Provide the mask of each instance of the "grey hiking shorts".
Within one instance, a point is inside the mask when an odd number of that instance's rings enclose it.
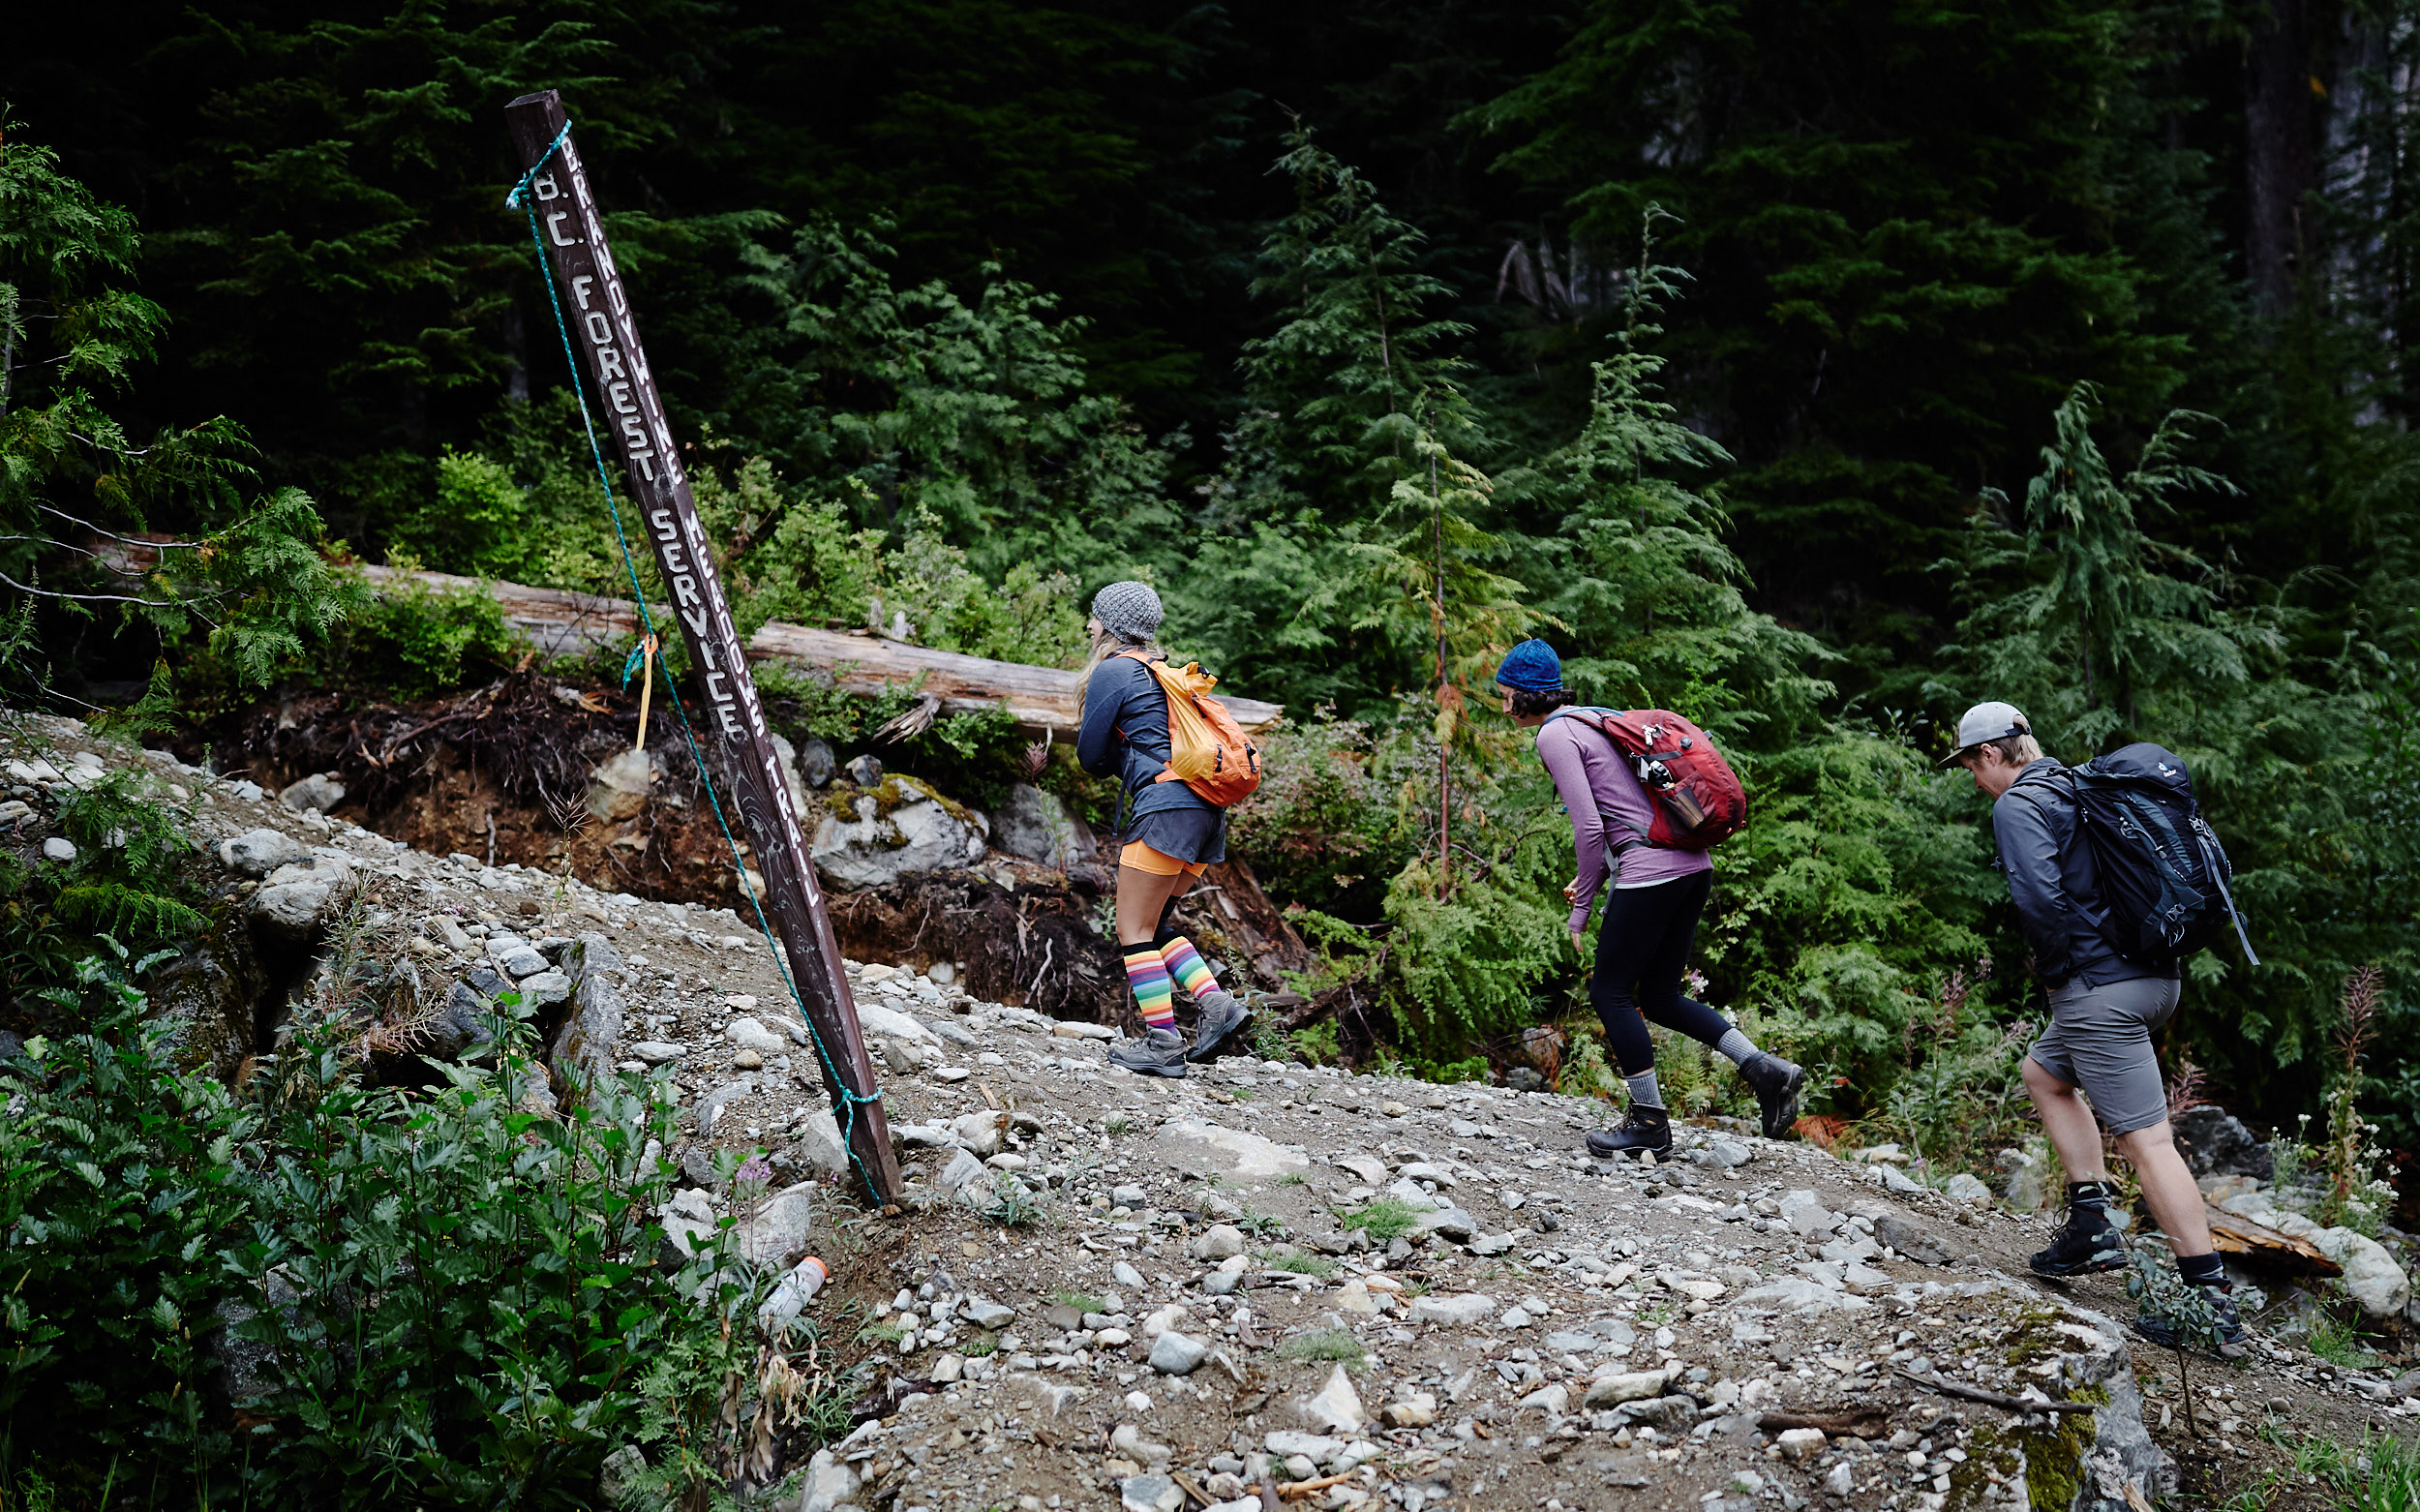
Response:
[[[2149,1035],[2171,1017],[2179,1003],[2180,982],[2167,978],[2135,978],[2090,987],[2076,981],[2049,993],[2053,1023],[2030,1048],[2030,1057],[2061,1081],[2082,1088],[2099,1118],[2114,1136],[2152,1127],[2168,1116],[2166,1094]]]

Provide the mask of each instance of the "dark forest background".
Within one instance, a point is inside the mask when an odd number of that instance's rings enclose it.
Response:
[[[1726,853],[1728,911],[1706,944],[1713,988],[1829,1069],[1841,1113],[1951,1128],[1956,1080],[2006,1078],[2002,1041],[2030,1000],[1971,794],[1924,770],[1966,701],[2014,696],[2070,759],[2141,737],[2186,751],[2246,879],[2269,966],[2194,962],[2198,1009],[2176,1043],[2246,1115],[2286,1121],[2345,1074],[2405,1150],[2420,1140],[2420,1039],[2409,1006],[2420,739],[2413,712],[2415,468],[2407,365],[2415,249],[2414,10],[2309,0],[1494,4],[573,3],[553,6],[123,4],[24,10],[0,62],[8,132],[141,227],[128,278],[168,321],[109,406],[133,438],[227,415],[249,435],[261,485],[299,487],[353,554],[538,581],[608,584],[551,315],[517,214],[501,105],[540,86],[564,92],[675,412],[776,612],[848,619],[835,562],[853,551],[937,554],[1011,595],[1150,571],[1171,598],[1171,630],[1243,690],[1297,711],[1307,786],[1243,832],[1278,895],[1313,906],[1340,963],[1385,959],[1402,1054],[1449,1071],[1461,1045],[1569,1009],[1549,846],[1516,822],[1544,797],[1476,715],[1493,650],[1536,627],[1602,701],[1706,709],[1759,783],[1766,836]],[[163,646],[110,620],[45,620],[62,694],[106,704],[141,689]],[[1455,882],[1421,870],[1437,839],[1412,788],[1441,741],[1472,766],[1471,867]],[[2378,960],[2392,984],[2363,1074],[2331,1046],[2344,974]],[[1425,573],[1451,583],[1449,687],[1435,676]],[[143,523],[172,532],[212,523],[166,495]],[[1946,1045],[1928,1104],[1911,1101],[1932,1029]],[[1457,529],[1434,560],[1419,546],[1429,506]]]

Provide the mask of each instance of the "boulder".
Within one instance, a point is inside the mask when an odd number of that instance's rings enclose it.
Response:
[[[1409,1315],[1415,1321],[1459,1325],[1476,1324],[1494,1317],[1497,1310],[1496,1302],[1485,1294],[1467,1293],[1449,1296],[1425,1296],[1414,1299],[1410,1305]]]
[[[833,1113],[827,1109],[809,1115],[796,1130],[795,1156],[815,1170],[831,1175],[846,1176],[850,1169],[850,1157]]]
[[[2381,1244],[2348,1227],[2314,1228],[2302,1235],[2344,1268],[2341,1282],[2345,1293],[2361,1307],[2367,1320],[2374,1324],[2397,1323],[2413,1298],[2409,1279]]]
[[[752,1016],[743,1015],[730,1020],[725,1029],[725,1036],[736,1048],[755,1050],[761,1055],[782,1054],[787,1048],[787,1042],[765,1027],[763,1023]]]
[[[306,777],[281,790],[278,800],[282,806],[297,812],[327,812],[336,807],[345,798],[347,789],[334,772],[322,772]]]
[[[285,864],[270,872],[261,888],[250,898],[249,911],[256,923],[271,935],[291,943],[306,943],[315,937],[331,912],[351,892],[354,879],[351,864],[337,853],[311,856],[307,862]]]
[[[801,775],[810,789],[821,789],[831,781],[837,771],[836,758],[830,745],[820,738],[810,738],[796,748],[796,759]]]
[[[1089,828],[1075,822],[1057,797],[1028,784],[1013,785],[1007,802],[993,816],[993,844],[1012,855],[1064,871],[1095,859],[1098,851]]]
[[[569,979],[563,972],[550,969],[532,974],[521,980],[517,985],[522,1005],[532,1012],[540,1012],[568,1000],[573,987]]]
[[[1951,1199],[1968,1204],[1988,1204],[1993,1196],[1989,1189],[1981,1179],[1962,1171],[1952,1175],[1945,1185],[1945,1192]]]
[[[1800,1189],[1788,1192],[1779,1201],[1779,1215],[1801,1237],[1827,1236],[1837,1228],[1841,1221],[1838,1215],[1827,1210],[1811,1190]]]
[[[1654,1398],[1660,1394],[1670,1377],[1669,1373],[1661,1369],[1643,1372],[1620,1373],[1605,1376],[1591,1381],[1583,1399],[1584,1408],[1595,1410]]]
[[[1219,1261],[1242,1255],[1244,1236],[1239,1229],[1229,1225],[1220,1224],[1208,1227],[1191,1246],[1194,1258],[1204,1261]]]
[[[1827,1446],[1827,1437],[1822,1430],[1813,1428],[1797,1428],[1783,1430],[1776,1440],[1784,1458],[1794,1463],[1801,1463],[1822,1454]]]
[[[771,1270],[788,1270],[805,1255],[813,1196],[812,1185],[803,1183],[758,1202],[751,1212],[734,1198],[736,1254],[753,1263]]]
[[[2018,1213],[2039,1212],[2051,1202],[2060,1174],[2056,1163],[2022,1150],[2010,1149],[2000,1152],[2000,1163],[2009,1175],[2002,1198],[2010,1209]]]
[[[1864,1299],[1824,1286],[1817,1281],[1796,1276],[1778,1276],[1742,1293],[1735,1300],[1739,1308],[1775,1307],[1802,1313],[1833,1311],[1861,1311],[1873,1306]]]
[[[606,1457],[600,1468],[597,1486],[597,1500],[611,1512],[634,1512],[648,1504],[645,1496],[648,1464],[641,1450],[634,1444],[624,1444]]]
[[[963,1115],[952,1121],[950,1127],[954,1137],[963,1148],[979,1158],[988,1157],[999,1151],[1009,1123],[1008,1115],[1002,1112],[986,1110]]]
[[[811,822],[813,803],[810,794],[813,787],[820,786],[820,782],[810,782],[802,771],[797,750],[785,737],[776,734],[771,737],[795,817],[802,826]],[[825,760],[825,780],[829,779],[831,771],[829,746],[824,748]],[[822,745],[819,741],[811,744]]]
[[[1163,1374],[1182,1376],[1189,1375],[1199,1366],[1209,1353],[1208,1344],[1170,1329],[1162,1333],[1154,1343],[1147,1361],[1152,1369]]]
[[[646,806],[653,774],[652,764],[645,751],[626,748],[592,769],[588,798],[589,812],[604,822],[617,823],[636,817]]]
[[[558,1077],[577,1095],[578,1087],[609,1077],[616,1059],[615,1043],[621,1034],[625,1017],[625,1002],[608,973],[624,968],[622,958],[601,932],[582,933],[562,953],[561,975],[570,985],[569,1007],[549,1044],[549,1060]],[[533,976],[521,983],[524,991],[540,977]]]
[[[1875,1238],[1904,1257],[1926,1265],[1941,1266],[1950,1264],[1954,1255],[1948,1245],[1928,1230],[1898,1215],[1886,1213],[1875,1219]]]
[[[1344,1367],[1340,1364],[1335,1366],[1320,1391],[1302,1405],[1301,1413],[1314,1427],[1327,1433],[1348,1435],[1359,1432],[1367,1420],[1365,1408]]]
[[[1162,1474],[1142,1474],[1124,1478],[1120,1483],[1120,1512],[1179,1512],[1186,1502],[1186,1495],[1169,1476]]]
[[[422,1025],[410,1040],[409,1048],[425,1060],[436,1062],[477,1061],[495,1041],[493,1022],[497,1010],[492,995],[468,981],[454,983],[439,1011]],[[500,985],[494,974],[481,971],[472,976]]]
[[[1477,1233],[1479,1226],[1475,1219],[1464,1209],[1449,1206],[1442,1209],[1422,1214],[1415,1220],[1419,1231],[1431,1232],[1455,1243],[1467,1243]]]
[[[1200,1120],[1173,1119],[1163,1125],[1156,1138],[1163,1154],[1174,1167],[1202,1177],[1217,1175],[1224,1180],[1267,1181],[1309,1169],[1312,1161],[1300,1147],[1279,1144],[1265,1137]]]
[[[258,879],[281,867],[305,861],[310,853],[307,847],[293,837],[274,829],[258,828],[222,841],[218,852],[223,864],[245,878]]]
[[[938,1183],[945,1191],[958,1191],[984,1177],[986,1168],[980,1159],[964,1149],[957,1149],[938,1179]]]
[[[817,1451],[810,1462],[801,1500],[797,1504],[800,1512],[834,1512],[835,1508],[849,1504],[862,1484],[857,1473],[827,1448]]]
[[[893,774],[851,799],[847,817],[828,811],[816,827],[810,852],[816,867],[835,886],[852,889],[878,887],[909,876],[980,863],[987,848],[988,824],[982,815],[948,801],[918,779]]]
[[[2177,1145],[2195,1176],[2247,1175],[2269,1181],[2274,1173],[2269,1146],[2258,1140],[2238,1119],[2216,1106],[2202,1104],[2173,1116],[2171,1123]]]
[[[256,1009],[270,985],[267,975],[256,959],[249,934],[241,929],[216,930],[179,957],[155,969],[147,982],[146,1018],[168,1027],[167,1046],[178,1069],[209,1074],[230,1083],[256,1048]]]

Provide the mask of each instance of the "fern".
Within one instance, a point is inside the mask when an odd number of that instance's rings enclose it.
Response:
[[[92,934],[106,933],[125,938],[166,938],[199,934],[208,928],[208,918],[178,900],[108,878],[91,882],[74,884],[62,889],[53,905],[60,920]]]

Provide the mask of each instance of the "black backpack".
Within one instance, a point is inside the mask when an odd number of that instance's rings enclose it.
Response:
[[[2157,744],[2138,742],[2102,756],[2072,771],[2078,821],[2101,881],[2104,938],[2121,956],[2138,964],[2169,964],[2217,942],[2230,921],[2251,965],[2260,964],[2231,896],[2232,865],[2198,807],[2190,773],[2180,758]]]

